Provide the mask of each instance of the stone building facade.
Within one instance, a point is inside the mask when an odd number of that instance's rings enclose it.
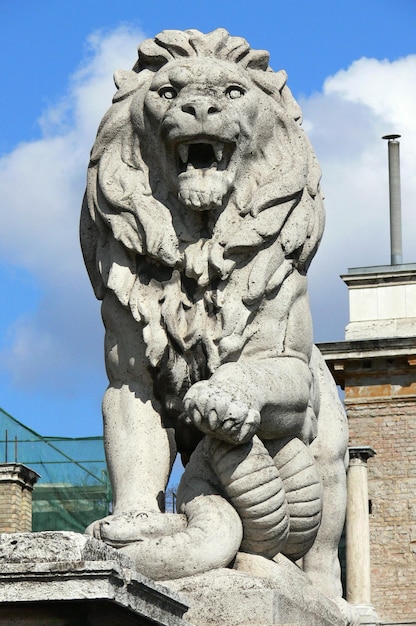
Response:
[[[345,404],[348,416],[351,446],[371,446],[377,454],[368,460],[368,485],[371,565],[371,600],[382,624],[416,624],[416,346],[416,264],[352,270],[343,278],[349,288],[350,304],[350,324],[346,327],[346,341],[319,345],[336,381],[345,390]]]

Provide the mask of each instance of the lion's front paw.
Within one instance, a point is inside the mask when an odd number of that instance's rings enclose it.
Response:
[[[194,425],[201,431],[231,443],[240,444],[244,443],[251,439],[258,429],[260,422],[260,412],[250,407],[248,403],[235,392],[233,393],[225,390],[208,381],[201,381],[191,386],[184,399],[184,407],[187,415],[186,420]]]

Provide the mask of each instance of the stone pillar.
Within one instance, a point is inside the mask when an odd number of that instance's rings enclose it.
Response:
[[[12,533],[21,532],[31,532],[32,528],[32,492],[35,484],[39,477],[37,473],[24,465],[19,463],[2,463],[0,466],[0,532]]]
[[[378,624],[379,620],[371,604],[370,547],[369,518],[367,462],[375,453],[371,447],[367,446],[349,448],[350,460],[347,477],[347,487],[348,493],[346,523],[346,549],[347,571],[347,601],[356,606],[361,616],[361,624]]]

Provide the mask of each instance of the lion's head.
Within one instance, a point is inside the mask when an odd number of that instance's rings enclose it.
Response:
[[[118,89],[111,107],[102,122],[92,151],[81,228],[84,256],[97,296],[102,298],[107,289],[113,290],[122,304],[130,307],[134,317],[152,326],[151,363],[158,364],[171,335],[185,351],[199,335],[191,332],[198,298],[204,291],[205,308],[221,318],[219,335],[237,335],[239,331],[232,327],[226,298],[221,304],[219,294],[227,293],[223,286],[246,265],[245,285],[241,290],[241,306],[251,310],[266,295],[277,290],[291,271],[305,273],[319,243],[323,227],[323,210],[319,190],[320,169],[301,127],[301,113],[288,88],[285,71],[273,72],[268,64],[268,52],[252,50],[244,39],[232,37],[222,28],[205,35],[196,30],[164,31],[152,40],[143,41],[139,49],[139,58],[133,70],[116,72],[115,79]],[[186,319],[188,344],[175,326],[173,309],[182,307]],[[165,294],[155,297],[146,291],[150,276]],[[162,312],[150,311],[152,297],[163,301]],[[179,276],[185,276],[196,284],[190,291]],[[139,265],[147,266],[147,280],[140,279]],[[165,273],[150,268],[167,268]]]
[[[193,59],[172,60],[161,67],[155,74],[144,99],[137,95],[132,101],[132,120],[140,137],[147,138],[143,143],[142,153],[149,164],[154,178],[163,179],[168,188],[185,206],[195,210],[204,210],[221,207],[238,184],[243,184],[243,174],[271,148],[275,131],[268,96],[252,80],[246,69],[229,61],[198,57]],[[153,159],[157,150],[158,160]]]

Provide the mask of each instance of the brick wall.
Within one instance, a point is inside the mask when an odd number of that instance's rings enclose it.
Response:
[[[32,528],[32,492],[34,484],[39,477],[34,471],[19,463],[5,463],[0,465],[0,532],[5,532],[9,533],[18,532],[31,532]]]
[[[383,389],[381,394],[369,393],[369,388],[360,381],[361,385],[346,389],[346,406],[349,419],[350,446],[369,445],[377,452],[376,456],[368,461],[369,498],[371,503],[370,524],[372,595],[372,603],[382,621],[401,622],[416,621],[416,412],[416,399],[410,395],[403,397],[403,387]]]

